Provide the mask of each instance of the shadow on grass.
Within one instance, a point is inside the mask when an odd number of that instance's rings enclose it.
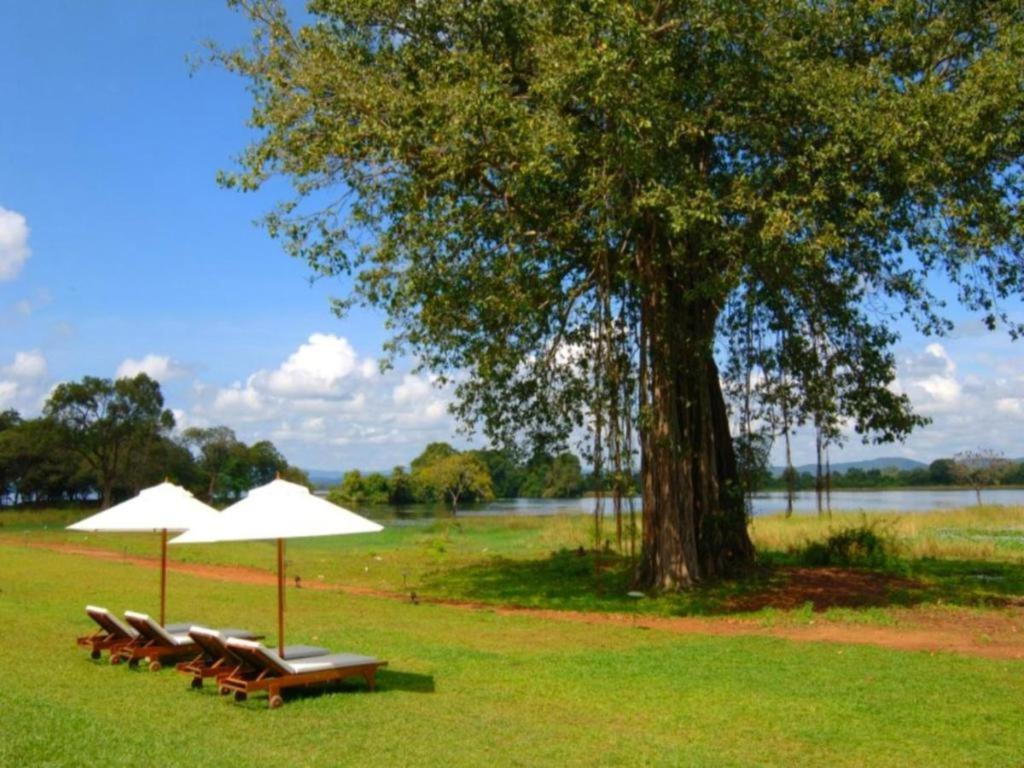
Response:
[[[379,671],[377,677],[378,693],[384,693],[395,691],[418,693],[435,693],[435,685],[433,675],[396,671],[384,668]]]
[[[434,679],[432,675],[387,670],[382,668],[377,675],[377,690],[371,693],[362,680],[355,678],[348,679],[338,682],[315,684],[309,686],[288,688],[281,692],[285,707],[291,702],[328,696],[353,694],[377,696],[397,692],[422,693],[433,693],[435,689]],[[262,692],[248,696],[243,702],[235,701],[231,695],[221,697],[233,704],[248,709],[268,709],[268,696]]]
[[[545,558],[524,560],[493,557],[489,562],[449,569],[428,576],[423,580],[422,592],[429,596],[521,607],[590,611],[636,612],[668,614],[707,614],[715,612],[728,601],[764,588],[771,578],[769,570],[760,569],[740,580],[721,581],[683,593],[651,599],[631,597],[633,564],[629,558],[608,552],[598,553],[575,550],[560,550]]]
[[[423,582],[424,595],[520,607],[672,615],[716,615],[745,613],[768,609],[784,610],[809,609],[819,612],[835,608],[876,608],[939,604],[976,607],[1024,606],[1024,564],[999,562],[929,559],[910,560],[891,558],[877,567],[836,566],[816,567],[804,565],[796,555],[774,552],[760,552],[758,566],[743,577],[706,583],[683,593],[640,599],[630,597],[632,565],[629,559],[615,554],[563,550],[541,559],[523,560],[496,558],[487,563],[456,568],[430,575]]]

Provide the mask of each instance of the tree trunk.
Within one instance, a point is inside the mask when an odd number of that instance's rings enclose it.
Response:
[[[824,481],[823,478],[823,443],[821,426],[816,416],[815,431],[816,463],[815,484],[815,488],[817,511],[819,517],[823,516],[824,509],[823,504]]]
[[[827,445],[825,450],[826,472],[825,476],[826,482],[825,491],[826,489],[826,506],[829,519],[833,518],[832,517],[831,497],[832,493],[832,478],[830,460],[830,456],[828,447]]]
[[[101,489],[101,510],[106,510],[111,506],[113,485],[112,481],[103,481]]]
[[[781,406],[785,447],[786,467],[784,473],[784,477],[786,489],[786,499],[787,503],[785,517],[789,518],[793,515],[795,491],[794,484],[794,468],[792,462],[790,427],[788,399],[788,391],[784,385],[782,391]]]
[[[726,575],[752,563],[753,547],[748,535],[746,513],[718,370],[713,357],[713,335],[717,313],[710,302],[685,301],[686,289],[662,280],[662,289],[653,288],[641,302],[641,320],[647,341],[643,352],[647,357],[647,404],[641,438],[641,464],[643,507],[643,547],[637,575],[638,584],[648,589],[673,590],[689,586],[702,579]]]

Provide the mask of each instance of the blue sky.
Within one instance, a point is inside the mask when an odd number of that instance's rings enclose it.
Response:
[[[246,440],[273,439],[296,464],[321,468],[384,468],[409,461],[428,439],[452,439],[453,422],[446,412],[447,394],[432,388],[427,376],[410,374],[406,366],[381,376],[373,364],[386,337],[381,315],[360,309],[341,322],[329,312],[328,297],[344,292],[342,283],[310,282],[307,267],[287,257],[253,222],[274,203],[274,188],[249,196],[220,189],[213,179],[247,143],[248,97],[240,81],[211,66],[192,72],[186,56],[201,56],[204,38],[231,45],[247,38],[244,20],[217,0],[144,3],[112,0],[24,2],[0,0],[0,343],[0,405],[35,414],[53,383],[66,379],[147,370],[159,379],[182,425],[228,423]],[[907,335],[899,346],[900,385],[935,423],[902,446],[869,449],[853,442],[838,459],[896,453],[926,459],[982,444],[1024,456],[1024,349],[967,321],[954,337],[936,342]],[[811,458],[812,442],[802,436],[794,448],[798,462]]]

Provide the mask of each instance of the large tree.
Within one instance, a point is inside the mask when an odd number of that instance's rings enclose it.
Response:
[[[213,503],[217,496],[237,495],[249,487],[247,480],[248,471],[246,457],[248,450],[244,444],[238,440],[233,430],[225,426],[191,427],[183,431],[182,438],[185,445],[196,451],[198,465],[204,477],[205,495],[207,503]]]
[[[4,489],[15,503],[67,501],[73,499],[83,499],[96,489],[94,475],[79,457],[69,449],[62,429],[51,421],[43,418],[11,421],[9,417],[11,412],[0,414],[0,427],[6,422],[8,428],[0,429],[0,477],[4,482]]]
[[[103,509],[110,505],[115,485],[125,480],[125,470],[130,464],[131,454],[149,450],[152,445],[173,428],[174,420],[171,412],[165,408],[159,383],[143,373],[133,377],[114,380],[88,376],[77,382],[64,382],[54,388],[44,406],[44,416],[62,431],[66,446],[83,460],[95,475]]]
[[[460,501],[487,501],[494,498],[490,474],[485,463],[477,456],[471,453],[453,453],[418,466],[412,475],[412,482],[426,497],[450,502],[453,515],[457,514]]]
[[[11,435],[7,435],[8,440],[5,440],[4,433],[15,429],[21,425],[23,421],[19,413],[11,408],[0,412],[0,506],[2,506],[6,498],[11,491],[14,482],[17,476],[15,465],[15,455],[5,446]]]
[[[270,231],[321,274],[354,274],[352,300],[383,307],[395,332],[392,349],[413,353],[440,377],[457,370],[458,412],[500,442],[559,443],[582,424],[620,448],[621,422],[638,428],[643,496],[643,549],[637,580],[667,590],[747,564],[753,558],[715,352],[737,328],[726,308],[738,300],[763,334],[765,378],[784,381],[805,414],[840,418],[868,437],[897,440],[918,423],[907,400],[893,393],[893,315],[906,315],[927,333],[947,330],[941,301],[928,290],[932,273],[958,285],[961,299],[994,326],[1000,319],[1000,300],[1019,291],[1022,275],[1021,175],[1024,32],[1019,1],[808,2],[804,0],[478,0],[313,0],[300,27],[272,0],[239,0],[255,29],[251,46],[214,55],[249,81],[257,137],[224,183],[250,191],[277,174],[291,178],[296,192],[266,219]]]

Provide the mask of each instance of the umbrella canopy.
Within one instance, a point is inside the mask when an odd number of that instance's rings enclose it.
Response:
[[[172,540],[171,544],[259,540],[277,540],[278,591],[278,640],[280,653],[284,652],[284,539],[377,532],[383,530],[382,526],[310,493],[306,487],[276,478],[268,484],[254,489],[243,499],[227,508],[214,520],[198,525]]]
[[[161,532],[161,594],[160,623],[165,624],[167,546],[167,533],[187,530],[195,526],[209,523],[218,517],[216,510],[197,500],[187,490],[167,481],[141,491],[137,496],[69,526],[68,530],[103,532]]]
[[[196,499],[185,489],[166,481],[155,486],[142,490],[137,496],[69,526],[67,530],[106,532],[156,532],[165,531],[180,532],[214,521],[220,515],[217,511]]]
[[[383,530],[382,526],[312,494],[305,486],[278,479],[252,490],[246,497],[225,509],[213,519],[190,528],[183,534],[172,540],[171,544],[256,540],[269,540],[376,532]]]

